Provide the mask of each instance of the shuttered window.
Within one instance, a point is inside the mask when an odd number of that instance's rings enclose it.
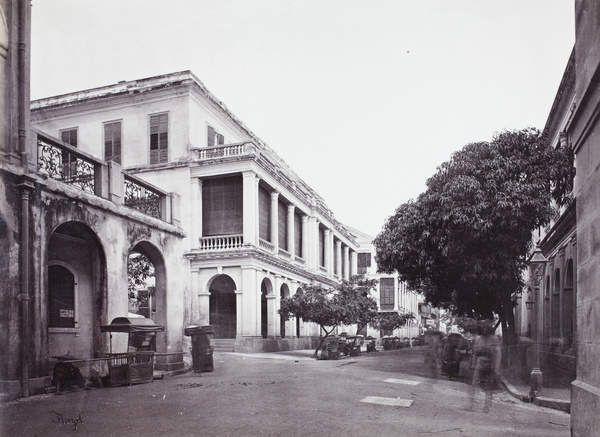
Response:
[[[75,328],[75,302],[74,289],[75,283],[73,274],[65,267],[58,265],[52,265],[48,267],[48,295],[49,327]]]
[[[271,225],[271,221],[270,208],[271,202],[270,193],[263,187],[259,186],[259,238],[267,241],[271,241],[270,229]]]
[[[72,128],[70,129],[62,130],[60,131],[60,135],[61,141],[70,145],[74,147],[77,147],[78,143],[78,135],[77,128]]]
[[[120,164],[121,162],[121,122],[117,120],[117,122],[104,123],[104,140],[105,150],[104,157],[105,161],[113,161]]]
[[[302,251],[303,238],[302,231],[302,219],[301,215],[295,212],[294,215],[294,236],[295,242],[294,240],[295,250],[295,256],[301,257],[303,256]]]
[[[380,310],[394,310],[394,289],[395,291],[394,282],[394,278],[380,278]]]
[[[152,164],[168,162],[168,114],[161,114],[159,115],[154,115],[150,117],[150,163]]]
[[[358,253],[357,262],[358,274],[366,274],[367,272],[368,267],[371,267],[371,254],[369,253]]]
[[[224,136],[216,131],[212,126],[208,125],[207,128],[207,147],[210,147],[216,145],[220,145],[224,144]]]
[[[203,180],[202,187],[202,236],[230,235],[243,234],[243,183],[241,175],[229,177]]]
[[[287,251],[288,249],[288,236],[287,213],[287,207],[282,201],[278,201],[278,241],[279,247]]]
[[[323,228],[319,227],[318,234],[319,232],[319,265],[321,266],[325,266],[325,255],[324,257],[325,249],[325,237]]]

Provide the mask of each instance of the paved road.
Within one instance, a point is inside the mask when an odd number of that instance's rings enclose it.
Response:
[[[215,372],[198,374],[191,373],[135,386],[87,390],[60,395],[38,396],[0,405],[0,436],[47,436],[62,435],[111,436],[382,436],[569,436],[569,415],[558,411],[521,403],[501,390],[472,392],[465,382],[431,378],[423,364],[423,348],[414,348],[366,355],[334,361],[318,361],[305,356],[282,354],[250,355],[215,353]]]

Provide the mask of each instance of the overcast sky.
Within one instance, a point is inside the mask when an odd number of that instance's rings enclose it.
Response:
[[[84,0],[32,0],[32,99],[190,69],[228,108],[281,156],[323,198],[341,222],[375,236],[396,207],[425,191],[425,182],[451,154],[470,142],[490,140],[494,132],[529,127],[543,128],[574,42],[574,0]]]

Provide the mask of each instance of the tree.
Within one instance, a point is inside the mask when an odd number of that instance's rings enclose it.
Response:
[[[377,303],[369,292],[374,288],[376,281],[367,279],[362,276],[355,276],[348,281],[344,281],[334,289],[326,288],[320,285],[311,285],[298,290],[295,295],[281,300],[279,312],[286,321],[292,316],[298,317],[305,321],[318,324],[325,334],[321,339],[313,355],[316,359],[319,350],[329,335],[340,325],[348,325],[360,323],[368,323],[370,317],[376,313]]]
[[[534,129],[525,129],[520,131],[504,132],[495,135],[492,141],[469,144],[440,166],[437,171],[427,182],[427,190],[415,200],[399,206],[394,215],[387,220],[382,231],[375,239],[376,257],[379,268],[386,272],[396,271],[409,287],[423,293],[427,301],[435,306],[449,309],[453,314],[481,319],[491,319],[495,313],[500,317],[506,342],[514,340],[514,301],[523,288],[521,275],[526,263],[526,256],[531,248],[533,231],[546,224],[556,213],[551,200],[562,206],[568,202],[574,173],[572,152],[570,148],[551,148],[540,132]]]
[[[393,311],[387,311],[385,312],[379,312],[376,316],[369,324],[372,328],[377,330],[386,332],[393,331],[403,326],[410,320],[414,319],[414,314],[410,313],[401,313]]]
[[[150,260],[145,255],[136,252],[131,254],[128,258],[127,266],[128,274],[128,293],[130,304],[135,307],[139,306],[140,303],[144,303],[149,297],[154,295],[155,290],[155,286],[148,286],[149,279],[154,277],[155,272],[154,267]],[[147,293],[140,294],[139,291],[142,289],[147,290]]]
[[[376,301],[371,294],[376,288],[377,280],[369,279],[364,275],[356,275],[347,280],[343,280],[341,284],[337,287],[337,293],[336,298],[343,310],[342,321],[343,325],[357,325],[356,334],[358,334],[363,328],[376,319],[378,312],[378,306]]]

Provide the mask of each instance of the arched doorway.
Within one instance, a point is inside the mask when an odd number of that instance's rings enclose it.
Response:
[[[49,365],[52,366],[56,357],[68,354],[76,358],[85,359],[97,357],[104,351],[104,337],[99,330],[106,308],[106,263],[103,249],[95,233],[86,225],[80,222],[71,221],[61,224],[51,234],[48,245],[46,278],[47,282],[47,294],[46,294],[48,337],[47,349],[50,360]]]
[[[287,337],[286,336],[286,322],[285,318],[281,315],[280,316],[280,336],[283,338]],[[289,297],[290,293],[289,292],[289,288],[286,284],[282,284],[280,288],[280,299],[283,299]]]
[[[163,325],[168,329],[166,313],[167,305],[166,268],[163,255],[155,245],[146,241],[140,241],[130,251],[127,261],[128,273],[128,315],[134,314],[152,319],[156,324]],[[157,333],[156,350],[162,352],[167,352],[167,336],[164,331]]]
[[[269,279],[265,278],[261,284],[261,335],[263,338],[267,338],[268,334],[269,319],[268,308],[268,301],[267,296],[272,293],[272,285]]]
[[[215,277],[210,284],[209,289],[210,295],[209,308],[210,325],[213,326],[215,338],[235,338],[237,329],[237,313],[236,296],[235,292],[236,288],[235,283],[232,278],[227,275],[222,274]]]

